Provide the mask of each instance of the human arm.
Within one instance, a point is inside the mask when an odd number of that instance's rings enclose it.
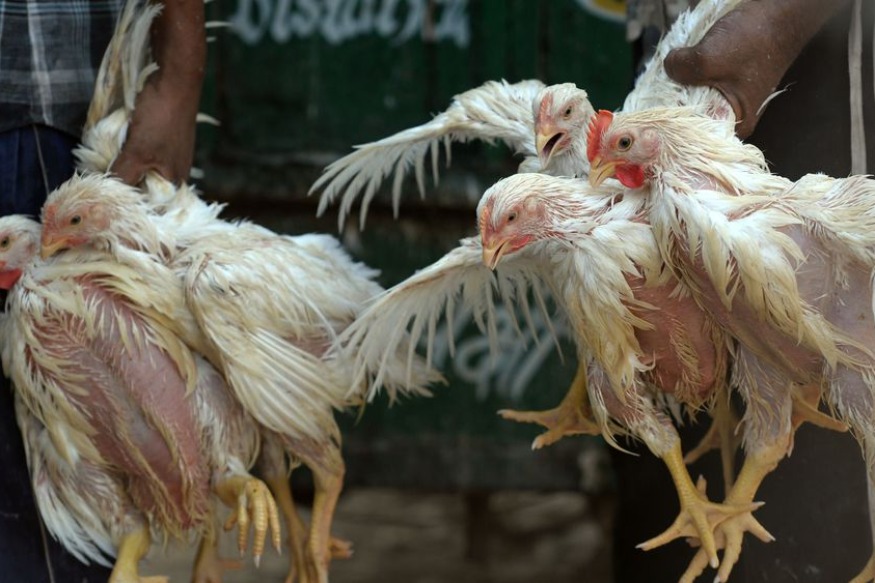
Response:
[[[148,171],[155,171],[174,183],[179,183],[187,179],[193,161],[196,119],[204,74],[206,47],[203,0],[165,0],[163,9],[153,25],[151,33],[153,57],[159,68],[151,75],[137,98],[124,147],[110,170],[127,183],[137,186]]]
[[[716,22],[698,45],[675,50],[666,57],[665,66],[667,74],[677,82],[690,85],[709,85],[719,90],[731,105],[738,121],[735,132],[743,139],[752,133],[762,113],[761,107],[775,90],[786,72],[806,45],[828,20],[850,0],[749,0]]]

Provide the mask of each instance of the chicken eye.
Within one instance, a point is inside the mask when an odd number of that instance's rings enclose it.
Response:
[[[515,221],[517,217],[517,211],[516,213],[515,211],[508,214],[507,221],[509,223]]]
[[[621,151],[626,151],[630,149],[634,140],[628,136],[622,136],[617,142],[617,148]]]
[[[0,239],[0,248],[4,249],[9,247],[10,242],[10,238],[7,236]]]
[[[79,215],[74,215],[70,220],[70,224],[73,225],[77,225],[81,223],[81,216]]]
[[[568,107],[564,112],[564,114],[563,114],[566,119],[570,117],[573,111],[572,107]]]

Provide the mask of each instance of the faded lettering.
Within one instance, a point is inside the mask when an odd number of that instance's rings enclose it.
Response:
[[[451,356],[449,348],[447,323],[438,326],[433,354],[433,364],[439,369],[446,369],[449,365],[460,379],[475,386],[477,398],[483,400],[493,393],[510,402],[519,402],[534,377],[542,368],[549,355],[558,349],[550,331],[551,325],[559,339],[569,339],[569,331],[563,322],[547,321],[541,312],[532,312],[532,328],[521,325],[517,328],[519,321],[503,306],[495,306],[495,321],[497,333],[495,351],[491,349],[487,335],[462,334],[465,326],[471,320],[472,314],[470,309],[457,308],[453,323],[455,355]]]
[[[466,0],[431,0],[434,11],[429,10],[429,0],[238,0],[237,9],[229,20],[235,32],[246,44],[255,44],[267,37],[278,43],[285,43],[294,38],[307,38],[317,35],[332,44],[338,44],[367,35],[375,35],[399,44],[418,36],[428,42],[450,41],[462,48],[467,47],[470,39],[469,20]]]

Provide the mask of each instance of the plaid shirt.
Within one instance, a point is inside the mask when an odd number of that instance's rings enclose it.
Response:
[[[68,132],[75,137],[80,135],[92,93],[97,70],[114,28],[122,0],[0,0],[0,132],[36,122]]]

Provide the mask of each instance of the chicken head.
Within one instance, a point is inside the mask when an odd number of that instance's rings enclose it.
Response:
[[[648,175],[649,166],[655,161],[659,150],[659,140],[657,132],[648,127],[636,127],[626,128],[621,124],[614,124],[614,114],[605,110],[601,110],[591,118],[587,134],[587,157],[591,165],[589,179],[592,186],[597,186],[610,177],[615,177],[627,188],[639,188],[644,185]]]
[[[483,252],[483,262],[491,269],[495,269],[503,257],[516,253],[534,241],[552,237],[555,233],[555,221],[551,218],[561,211],[560,205],[551,199],[551,191],[542,187],[534,188],[544,176],[536,173],[524,174],[512,175],[498,182],[486,191],[478,206],[479,227]]]
[[[31,219],[20,215],[12,215],[0,218],[0,289],[9,290],[20,278],[24,268],[32,259],[39,249],[40,231],[40,224]]]
[[[573,82],[544,87],[534,102],[536,149],[542,169],[551,168],[551,161],[556,165],[559,174],[573,174],[572,172],[562,171],[560,167],[567,158],[568,163],[580,163],[586,147],[586,124],[595,112],[585,90],[579,88]]]
[[[137,190],[123,183],[114,177],[94,174],[86,176],[74,176],[50,194],[42,210],[42,218],[43,230],[41,240],[41,255],[45,259],[64,249],[96,244],[99,237],[107,232],[110,225],[124,215],[122,210],[126,201],[137,200],[140,196]],[[111,192],[112,196],[105,196]]]

